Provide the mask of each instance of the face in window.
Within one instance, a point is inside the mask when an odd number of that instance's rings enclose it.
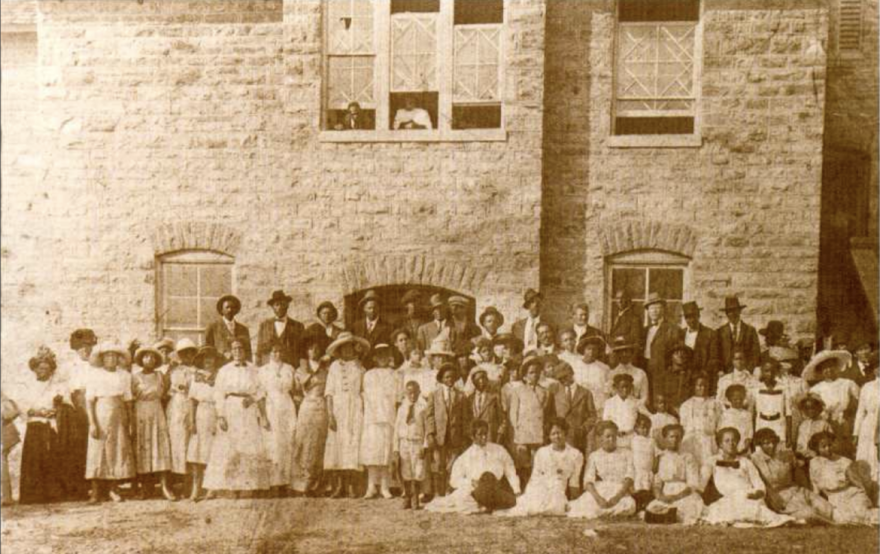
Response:
[[[350,115],[355,116],[359,115],[361,110],[360,105],[356,102],[352,102],[350,103],[349,103],[347,108]]]

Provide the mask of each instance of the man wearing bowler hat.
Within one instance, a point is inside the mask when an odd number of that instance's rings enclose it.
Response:
[[[365,339],[370,342],[371,347],[381,343],[386,344],[390,344],[390,337],[393,327],[387,322],[382,319],[380,315],[380,307],[378,294],[373,290],[368,290],[358,303],[359,312],[359,316],[352,326],[352,331],[354,335]]]
[[[216,308],[221,317],[220,320],[209,325],[206,331],[205,344],[213,347],[225,357],[227,361],[232,359],[232,351],[231,346],[234,340],[240,340],[244,346],[246,361],[252,361],[252,349],[249,331],[247,327],[234,319],[241,309],[241,302],[236,296],[229,294],[221,297],[216,304]]]
[[[268,362],[273,344],[277,342],[283,346],[282,355],[282,361],[290,365],[295,369],[299,367],[304,367],[306,355],[301,343],[305,329],[302,323],[291,318],[287,314],[292,298],[280,290],[276,290],[266,302],[273,312],[273,317],[265,320],[260,324],[258,332],[257,364],[261,366]]]
[[[701,310],[696,302],[690,301],[682,305],[683,318],[685,323],[683,343],[693,351],[691,362],[694,373],[705,373],[709,379],[710,393],[714,393],[714,386],[722,367],[720,357],[717,333],[712,329],[702,324],[700,320]]]
[[[741,320],[742,311],[747,306],[740,304],[738,296],[727,296],[725,300],[724,311],[729,321],[717,329],[723,372],[729,372],[732,368],[733,354],[735,347],[740,347],[745,355],[745,366],[753,370],[758,365],[760,357],[760,345],[757,332],[755,328]]]
[[[650,293],[645,303],[645,307],[648,317],[648,322],[643,350],[649,381],[651,385],[652,395],[656,395],[670,386],[673,376],[668,372],[669,352],[673,346],[681,341],[681,330],[678,326],[671,323],[665,318],[666,301],[657,293]]]
[[[432,316],[432,320],[424,324],[418,329],[417,338],[417,342],[420,349],[424,351],[428,349],[439,335],[444,335],[446,339],[451,341],[451,325],[449,321],[449,310],[446,303],[439,294],[435,294],[430,297],[430,307]]]
[[[528,311],[527,317],[516,321],[512,327],[512,334],[523,342],[525,352],[537,349],[538,345],[538,327],[542,321],[541,316],[541,309],[543,301],[543,294],[530,288],[525,291],[524,296],[523,309]]]

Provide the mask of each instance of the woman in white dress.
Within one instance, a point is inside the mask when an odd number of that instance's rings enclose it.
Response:
[[[214,387],[218,371],[218,364],[222,358],[218,351],[213,346],[204,346],[199,349],[194,361],[198,370],[189,391],[191,427],[193,433],[188,444],[187,455],[187,462],[192,470],[193,482],[190,500],[197,501],[201,499],[205,469],[209,462],[213,443],[217,432],[217,414],[215,406],[215,398]]]
[[[167,394],[166,416],[171,444],[171,472],[176,475],[184,477],[187,473],[187,449],[191,431],[189,413],[190,406],[189,399],[189,391],[196,373],[196,368],[192,365],[194,358],[198,351],[197,347],[189,338],[183,338],[176,344],[176,352],[181,363],[168,370],[166,377],[168,383],[166,388]]]
[[[865,490],[867,484],[860,483],[860,476],[856,473],[852,460],[835,453],[835,436],[827,432],[822,432],[813,436],[810,441],[810,448],[818,454],[810,462],[809,469],[811,482],[816,493],[825,495],[833,508],[832,518],[835,523],[848,524],[878,525],[878,509],[874,508]]]
[[[596,425],[596,439],[601,447],[590,454],[583,479],[584,493],[576,500],[570,503],[568,517],[593,519],[609,517],[634,515],[636,511],[636,501],[631,495],[634,477],[634,470],[631,449],[617,449],[618,426],[612,421],[603,421]]]
[[[390,468],[392,460],[394,426],[396,419],[396,404],[400,397],[399,386],[399,377],[393,368],[394,358],[392,347],[387,344],[376,344],[373,351],[375,367],[366,372],[363,378],[363,401],[364,405],[363,428],[360,443],[360,464],[368,469],[368,487],[364,498],[375,498],[379,487],[384,498],[393,498],[390,489]]]
[[[715,441],[715,434],[720,415],[720,406],[715,398],[709,395],[709,378],[704,374],[699,374],[694,379],[694,394],[679,407],[680,422],[684,430],[684,435],[681,447],[682,451],[691,454],[700,468],[703,463],[717,453],[717,445]]]
[[[355,486],[356,472],[361,470],[359,455],[360,439],[363,422],[362,382],[365,371],[360,359],[370,348],[369,342],[348,332],[342,332],[338,337],[327,349],[327,354],[335,359],[330,366],[325,391],[328,413],[328,432],[324,458],[324,470],[337,472],[332,497],[339,499],[346,491],[351,498],[356,498]]]
[[[823,351],[816,355],[804,370],[804,377],[809,383],[818,378],[823,379],[811,387],[810,393],[820,397],[826,406],[823,416],[831,426],[837,440],[836,449],[851,458],[854,452],[850,438],[853,434],[853,427],[856,410],[856,405],[859,399],[859,388],[857,384],[849,379],[841,378],[840,374],[851,362],[851,354],[846,351]]]
[[[268,454],[272,464],[271,487],[275,496],[282,496],[285,488],[293,481],[293,446],[297,423],[297,414],[293,399],[296,387],[293,367],[283,362],[284,346],[276,342],[271,348],[269,362],[258,369],[260,385],[266,396],[266,410],[270,427],[265,437]]]
[[[657,514],[665,513],[671,508],[676,508],[676,520],[685,525],[695,525],[701,518],[705,508],[700,492],[700,469],[692,454],[679,451],[684,432],[682,425],[668,424],[662,430],[662,438],[666,448],[660,455],[657,472],[654,478],[654,500],[647,505],[646,512]]]
[[[530,516],[534,515],[565,516],[569,498],[577,498],[580,491],[580,476],[584,461],[582,453],[566,443],[569,424],[565,419],[557,418],[551,422],[549,438],[550,444],[539,449],[536,453],[532,474],[524,494],[517,498],[517,504],[513,509],[497,513],[506,516]]]
[[[860,391],[859,402],[855,420],[854,433],[857,443],[856,460],[867,464],[874,482],[878,482],[878,448],[877,444],[878,436],[878,423],[880,408],[880,376],[876,376],[873,380],[865,384]]]
[[[204,481],[205,488],[212,490],[225,490],[234,491],[236,497],[240,497],[243,490],[251,494],[256,491],[269,489],[271,480],[271,463],[266,451],[263,430],[271,430],[265,407],[265,394],[260,385],[256,366],[247,362],[244,344],[236,339],[231,344],[233,361],[220,368],[214,387],[218,432],[214,439]]]
[[[149,477],[158,474],[163,496],[172,501],[177,499],[169,487],[168,474],[171,467],[171,451],[169,433],[166,416],[161,403],[166,393],[166,381],[161,374],[156,371],[162,360],[162,354],[157,350],[147,347],[142,347],[135,354],[134,363],[142,369],[132,374],[132,381],[135,410],[136,433],[133,441],[136,449],[135,457],[137,466],[139,495],[142,499],[148,496],[147,492],[152,486]]]

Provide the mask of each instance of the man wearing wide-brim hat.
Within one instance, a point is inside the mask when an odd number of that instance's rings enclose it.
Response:
[[[537,334],[538,326],[541,322],[541,310],[543,302],[543,294],[528,287],[524,294],[523,309],[527,310],[527,317],[515,321],[511,329],[512,334],[522,341],[524,345],[524,351],[532,350],[538,348],[538,339]]]
[[[438,496],[445,496],[448,490],[448,477],[454,462],[466,445],[466,433],[470,423],[470,413],[464,393],[454,386],[458,376],[458,366],[453,362],[444,362],[439,368],[437,374],[438,385],[428,399],[425,415],[427,442],[437,471],[432,471],[432,489]]]
[[[722,367],[717,332],[700,322],[701,310],[696,301],[689,301],[682,304],[682,313],[685,324],[683,332],[683,343],[694,351],[691,362],[694,373],[702,373],[706,375],[709,381],[709,394],[714,394],[716,382]]]
[[[241,308],[241,302],[235,295],[227,294],[218,299],[216,306],[220,319],[209,325],[206,331],[205,344],[214,347],[228,360],[232,360],[232,351],[231,347],[233,340],[240,340],[244,346],[246,361],[252,361],[252,350],[249,329],[235,319]]]
[[[427,350],[438,336],[444,336],[448,340],[452,340],[451,324],[449,321],[449,309],[446,302],[442,298],[440,294],[435,294],[430,297],[430,308],[432,316],[432,320],[420,326],[417,333],[416,340],[419,348],[423,350]]]
[[[282,361],[294,368],[305,367],[307,356],[302,344],[302,338],[305,331],[304,324],[287,316],[292,297],[277,289],[265,303],[273,310],[273,316],[261,322],[258,330],[257,365],[261,366],[269,361],[272,347],[276,343],[282,345],[281,356]]]
[[[656,396],[662,394],[668,398],[673,395],[669,394],[678,387],[678,380],[669,370],[669,349],[682,341],[681,330],[677,325],[670,322],[666,316],[666,300],[657,293],[651,292],[645,302],[645,307],[648,317],[648,322],[643,353],[651,386],[652,396]]]
[[[382,317],[380,311],[380,299],[378,293],[373,290],[368,290],[358,302],[358,316],[352,326],[352,333],[355,335],[365,339],[370,343],[371,347],[381,343],[391,344],[390,334],[393,330],[393,326]]]
[[[726,297],[723,311],[726,315],[728,322],[717,329],[723,371],[728,372],[732,370],[733,354],[734,349],[738,347],[744,351],[746,367],[755,368],[760,360],[760,344],[756,328],[741,320],[742,311],[746,306],[741,303],[736,295]]]

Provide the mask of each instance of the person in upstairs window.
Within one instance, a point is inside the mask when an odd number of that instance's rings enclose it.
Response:
[[[354,101],[349,103],[344,113],[334,126],[334,130],[364,130],[373,129],[373,125],[368,114],[362,110],[359,103]]]
[[[417,107],[415,98],[411,96],[407,96],[404,101],[404,107],[396,111],[393,126],[394,130],[432,130],[433,126],[429,112],[422,108]]]

